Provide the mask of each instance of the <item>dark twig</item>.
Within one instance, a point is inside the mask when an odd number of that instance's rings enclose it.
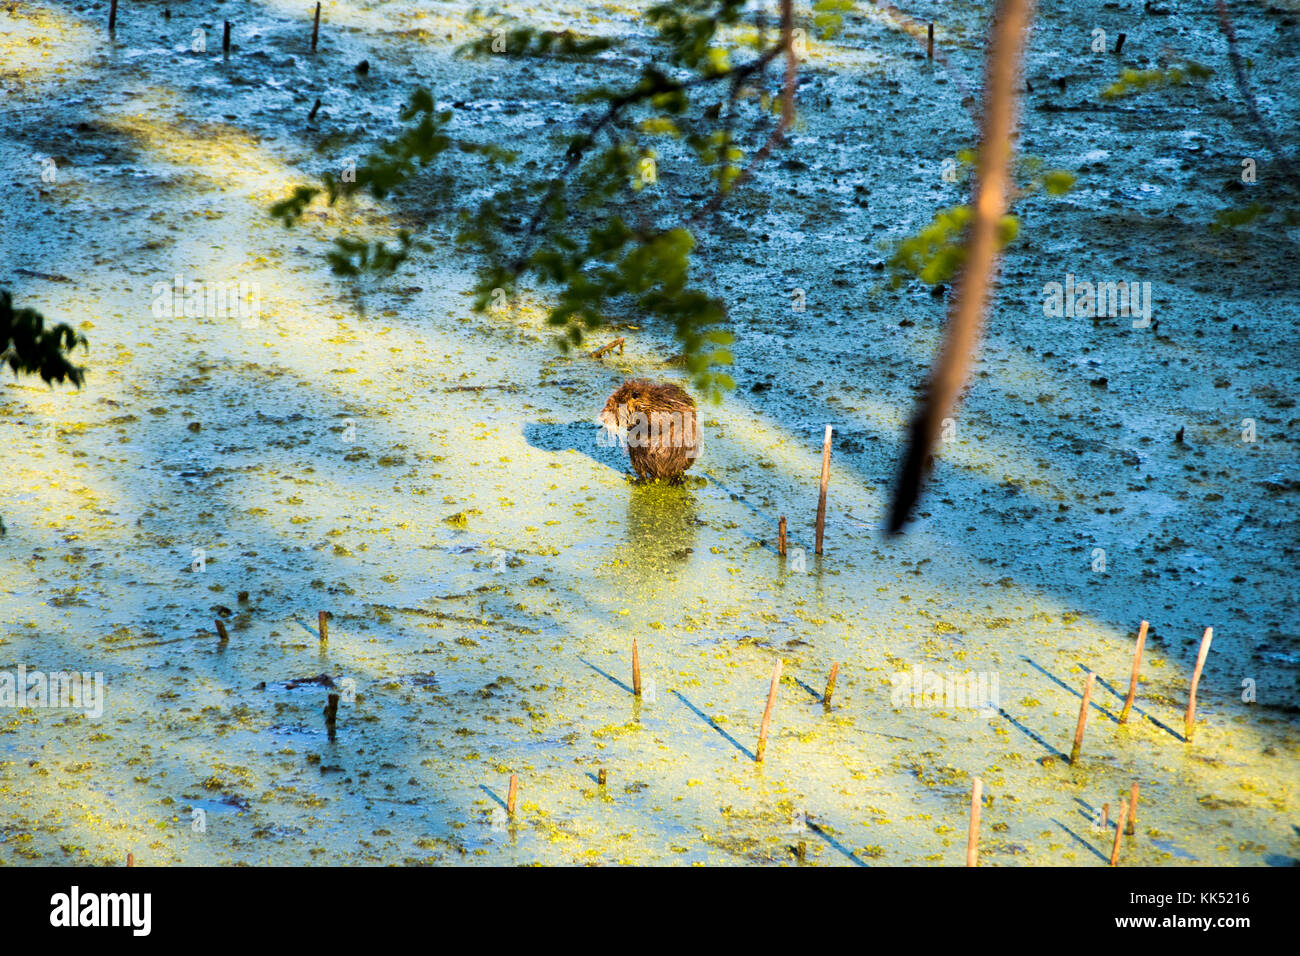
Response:
[[[1236,85],[1252,122],[1277,162],[1282,166],[1289,179],[1292,174],[1291,162],[1279,145],[1272,131],[1265,123],[1259,111],[1256,99],[1247,79],[1244,63],[1238,51],[1236,33],[1224,0],[1216,0],[1219,28],[1228,42],[1228,56],[1233,69]]]
[[[593,358],[597,358],[617,347],[619,354],[623,354],[625,339],[624,337],[620,337],[596,349],[589,353],[589,357]]]

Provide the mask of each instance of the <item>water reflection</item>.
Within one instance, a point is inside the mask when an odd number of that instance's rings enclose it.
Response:
[[[624,542],[619,549],[618,556],[630,589],[647,600],[663,599],[668,591],[678,591],[682,576],[690,564],[697,538],[697,509],[693,490],[684,486],[653,483],[629,483]]]

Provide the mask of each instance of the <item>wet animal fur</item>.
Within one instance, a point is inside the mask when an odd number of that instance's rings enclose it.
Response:
[[[688,393],[676,385],[642,379],[633,379],[624,382],[608,399],[599,417],[600,423],[612,434],[618,436],[627,448],[633,469],[643,479],[676,480],[691,466],[699,452],[699,434],[695,403]]]

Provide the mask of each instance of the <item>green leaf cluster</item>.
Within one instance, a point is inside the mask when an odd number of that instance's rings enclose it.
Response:
[[[1111,99],[1136,94],[1150,90],[1184,85],[1192,81],[1205,80],[1213,74],[1213,70],[1203,65],[1190,60],[1182,59],[1168,67],[1143,70],[1128,68],[1122,70],[1117,80],[1101,92],[1104,98]]]
[[[561,331],[560,342],[567,348],[579,344],[594,329],[631,320],[669,328],[682,347],[684,362],[698,388],[714,398],[734,383],[723,369],[731,363],[725,304],[690,284],[691,255],[698,241],[688,214],[646,172],[661,154],[651,141],[681,141],[701,167],[696,171],[674,159],[676,176],[700,175],[721,196],[739,179],[744,152],[731,136],[741,78],[755,74],[755,64],[733,67],[728,49],[718,39],[719,30],[740,20],[744,0],[685,0],[655,7],[647,13],[670,54],[644,66],[633,86],[621,88],[603,86],[582,92],[575,99],[603,107],[576,135],[559,140],[556,167],[549,176],[509,167],[515,157],[507,151],[458,139],[449,129],[453,111],[437,111],[430,93],[417,90],[398,134],[356,166],[354,179],[345,182],[334,172],[322,174],[319,184],[299,186],[270,209],[286,226],[295,225],[320,196],[330,205],[362,189],[378,198],[393,197],[408,217],[414,204],[428,218],[456,223],[455,242],[479,261],[473,306],[482,311],[514,298],[522,288],[540,286],[555,290],[547,321]],[[415,251],[433,248],[406,229],[392,243],[341,235],[328,256],[336,273],[347,276],[390,273]],[[588,56],[598,49],[522,27],[463,47],[467,55],[487,54],[504,39],[508,53]],[[455,154],[472,153],[495,165],[488,181],[497,185],[489,196],[466,188]],[[696,105],[692,94],[712,83],[727,91],[718,103]],[[668,74],[674,68],[695,73],[685,78]]]
[[[48,384],[67,381],[80,388],[85,379],[85,369],[72,363],[68,358],[77,344],[88,350],[86,338],[64,322],[47,328],[43,316],[32,308],[14,308],[10,291],[0,289],[0,363],[7,364],[15,375],[35,374]]]
[[[916,278],[932,286],[950,281],[958,272],[966,260],[967,231],[971,218],[971,206],[965,204],[939,210],[928,224],[915,233],[895,242],[888,264],[891,287],[898,288],[907,280]],[[1029,196],[1041,191],[1053,196],[1065,195],[1073,186],[1077,178],[1067,171],[1058,169],[1044,171],[1042,158],[1026,154],[1018,158],[1015,165],[1017,175],[1029,178],[1027,183],[1019,187],[1020,196]],[[1002,216],[998,226],[998,245],[1001,250],[1018,236],[1019,223],[1015,215]],[[977,160],[977,150],[967,148],[958,151],[955,157],[957,165],[971,171]]]
[[[830,39],[837,35],[842,26],[844,14],[853,10],[854,5],[852,0],[816,0],[812,7],[813,15],[812,21],[814,26],[823,38]]]
[[[929,223],[915,234],[898,241],[888,263],[891,287],[898,289],[907,278],[915,277],[932,286],[950,281],[960,270],[968,257],[967,234],[973,211],[968,203],[938,211]],[[999,219],[997,234],[998,249],[1003,248],[1017,237],[1020,224],[1015,216],[1008,214]]]
[[[649,23],[657,29],[660,37],[670,46],[672,63],[692,69],[703,67],[705,72],[719,70],[718,64],[709,60],[714,53],[713,43],[720,27],[738,23],[746,0],[673,0],[673,2],[656,5],[648,10],[646,16]]]

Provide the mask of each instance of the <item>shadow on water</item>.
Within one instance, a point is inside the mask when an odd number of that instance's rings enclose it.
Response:
[[[1185,737],[1152,715],[1140,706],[1135,703],[1132,711],[1168,733],[1180,741],[1185,742]],[[1096,676],[1096,683],[1110,693],[1119,700],[1126,700],[1126,695],[1099,676]],[[1081,669],[1088,670],[1083,664],[1077,664]],[[1114,722],[1119,723],[1116,717]],[[1076,691],[1076,696],[1080,696]]]
[[[578,660],[597,673],[604,677],[629,694],[635,693],[633,688],[604,670],[593,664],[584,657],[579,656]]]
[[[625,527],[626,544],[620,555],[634,570],[655,575],[675,575],[693,552],[697,534],[697,509],[694,497],[688,488],[678,485],[647,483],[630,486]]]
[[[694,713],[702,720],[749,759],[756,762],[756,755],[741,744],[708,715],[702,711],[678,691],[674,689],[673,693]]]
[[[610,437],[607,431],[591,421],[580,420],[566,423],[525,423],[522,430],[523,436],[529,445],[540,450],[555,452],[576,451],[620,473],[631,473],[628,457],[616,440]]]
[[[318,640],[320,639],[320,633],[318,629],[311,627],[299,617],[295,615],[292,620],[309,635]]]
[[[860,858],[850,849],[837,840],[825,828],[810,820],[806,822],[808,829],[815,833],[834,849],[838,851],[854,864],[860,867],[869,867],[867,863]]]
[[[506,801],[485,784],[480,784],[479,788],[484,792],[496,803],[504,810],[509,810]]]
[[[809,694],[815,701],[820,702],[824,699],[824,692],[819,691],[798,677],[790,676],[790,680]]]
[[[1075,797],[1074,802],[1079,805],[1078,813],[1086,820],[1090,822],[1094,821],[1097,817],[1097,808],[1081,798]]]
[[[1064,690],[1082,700],[1082,693],[1074,688],[1027,656],[1022,656],[1022,659]],[[1118,718],[1095,700],[1089,700],[1089,706],[1114,723],[1119,724]]]
[[[1062,759],[1066,759],[1066,755],[1013,717],[1003,708],[999,708],[998,713],[1017,729],[1048,751],[1050,755]]]
[[[1100,851],[1094,846],[1059,820],[1052,820],[1058,826],[1075,841],[1094,855],[1104,863],[1109,864],[1109,859]]]

